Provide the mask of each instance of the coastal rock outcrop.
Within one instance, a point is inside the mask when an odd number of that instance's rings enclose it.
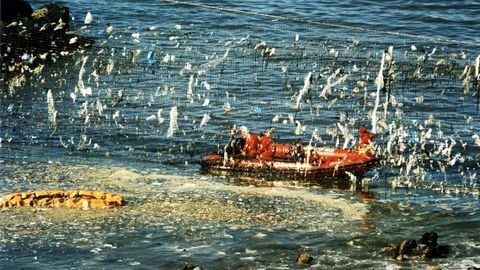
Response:
[[[0,9],[1,13],[0,22],[1,53],[0,58],[2,72],[14,73],[29,70],[23,66],[26,65],[31,68],[46,60],[57,58],[77,50],[91,47],[94,42],[93,39],[80,36],[69,33],[70,29],[70,16],[68,7],[57,4],[48,4],[35,10],[24,0],[0,0]]]
[[[438,234],[435,232],[429,232],[424,234],[420,240],[402,240],[399,244],[395,245],[393,244],[383,249],[382,248],[382,252],[391,254],[395,260],[400,261],[406,260],[411,257],[422,257],[426,259],[439,258],[445,257],[448,252],[448,246],[440,245],[438,243]]]

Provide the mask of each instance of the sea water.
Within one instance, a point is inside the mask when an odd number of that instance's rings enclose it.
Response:
[[[478,93],[472,77],[466,88],[462,74],[468,64],[473,77],[480,30],[476,22],[480,9],[476,1],[418,3],[398,1],[379,3],[370,1],[309,3],[286,1],[199,2],[181,3],[169,1],[78,1],[69,3],[73,33],[95,38],[94,48],[47,63],[42,73],[27,77],[28,82],[12,91],[3,83],[0,101],[0,194],[51,189],[89,189],[116,192],[124,196],[127,203],[123,208],[90,210],[46,208],[8,209],[0,213],[0,268],[36,269],[51,268],[181,269],[189,263],[208,269],[282,269],[303,268],[294,262],[302,251],[314,256],[312,269],[424,269],[428,266],[438,266],[443,269],[465,269],[470,266],[480,266],[478,170],[479,147],[474,134],[479,134]],[[219,177],[200,172],[200,158],[222,148],[232,125],[246,125],[258,133],[274,126],[274,139],[311,141],[314,128],[320,133],[312,141],[319,146],[344,146],[345,130],[355,136],[358,125],[370,125],[377,87],[374,83],[383,53],[393,46],[393,87],[381,90],[381,105],[390,93],[389,106],[379,108],[380,131],[376,139],[384,159],[377,169],[364,176],[370,187],[357,191],[329,188],[296,181],[248,179],[238,176]],[[387,254],[379,252],[385,246],[406,239],[417,239],[430,230],[439,233],[439,244],[449,245],[450,251],[446,258],[430,260],[415,258],[407,262],[397,262]],[[313,73],[311,84],[297,103],[297,98],[308,72]],[[262,55],[263,43],[276,51],[272,56]],[[51,1],[32,1],[35,9]],[[83,23],[88,11],[93,16],[90,24]]]

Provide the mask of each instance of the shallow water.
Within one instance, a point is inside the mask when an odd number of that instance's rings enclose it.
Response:
[[[9,267],[20,265],[26,268],[60,267],[76,268],[91,267],[148,268],[177,269],[188,263],[198,264],[210,269],[268,268],[289,269],[296,267],[293,263],[300,252],[307,251],[316,259],[313,268],[341,269],[345,267],[368,269],[391,267],[420,268],[429,265],[439,265],[448,269],[457,269],[463,266],[478,263],[478,209],[478,195],[445,195],[419,190],[393,192],[379,189],[367,196],[350,192],[317,188],[261,188],[227,185],[208,176],[179,176],[157,173],[140,173],[120,167],[98,168],[91,166],[70,166],[58,164],[27,164],[19,171],[17,167],[8,164],[3,169],[5,180],[24,183],[25,176],[32,180],[28,186],[35,190],[43,187],[68,188],[94,188],[119,192],[125,196],[127,207],[111,210],[43,209],[11,209],[2,212],[2,265]],[[441,231],[440,244],[450,244],[451,250],[448,258],[425,261],[421,259],[406,263],[397,263],[378,251],[387,244],[422,234],[426,231]]]
[[[429,4],[406,2],[375,3],[368,1],[310,5],[287,1],[258,3],[254,1],[210,3],[213,7],[202,7],[168,2],[103,2],[77,1],[68,5],[73,16],[72,26],[78,34],[95,37],[97,44],[89,51],[77,53],[48,64],[38,76],[30,76],[26,84],[12,90],[3,83],[0,101],[0,196],[16,191],[52,189],[92,189],[119,193],[126,197],[127,207],[111,210],[37,209],[8,209],[0,213],[0,266],[7,268],[64,268],[181,269],[188,263],[211,269],[305,269],[293,262],[305,250],[315,258],[312,269],[422,269],[435,264],[444,269],[465,269],[469,266],[480,266],[478,167],[479,145],[474,135],[479,134],[478,90],[472,77],[467,90],[461,77],[466,65],[474,66],[474,59],[479,53],[476,20],[479,14],[474,1],[456,5],[442,1]],[[370,184],[363,192],[316,186],[308,183],[214,176],[200,172],[199,158],[223,147],[230,126],[245,124],[258,133],[274,126],[274,138],[284,141],[299,139],[308,142],[316,128],[321,139],[313,139],[314,144],[342,147],[345,139],[338,124],[346,127],[354,137],[359,125],[370,125],[376,90],[375,82],[383,52],[393,45],[394,76],[386,118],[382,118],[384,107],[379,108],[380,123],[377,138],[382,164],[363,179]],[[387,245],[406,239],[418,239],[428,231],[438,231],[440,244],[450,245],[448,258],[399,262],[378,251]],[[296,97],[309,71],[313,73],[312,85],[296,110]],[[262,57],[255,47],[263,41],[277,50],[273,57]],[[248,10],[277,15],[272,17],[219,10],[214,7]],[[87,9],[94,15],[94,24],[81,28]],[[177,107],[178,129],[170,129],[172,107]],[[322,94],[328,84],[348,74],[346,80]],[[80,81],[92,90],[92,95],[84,95],[78,90]],[[327,25],[318,21],[367,28],[372,30]],[[306,129],[297,133],[294,121],[299,121]],[[384,33],[394,31],[421,37]],[[113,26],[112,34],[106,33],[107,23]],[[37,7],[50,1],[34,1]],[[383,90],[381,105],[387,96]],[[430,129],[431,136],[422,135]]]

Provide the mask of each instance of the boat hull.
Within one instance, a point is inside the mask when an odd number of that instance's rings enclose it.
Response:
[[[240,156],[227,159],[220,155],[211,155],[202,159],[201,164],[204,171],[218,174],[235,173],[247,174],[251,176],[256,176],[264,178],[283,178],[299,180],[320,181],[356,178],[361,177],[376,166],[377,160],[374,156],[369,153],[362,153],[354,150],[332,149],[319,149],[316,153],[317,159],[309,162],[303,161],[295,161],[291,159],[286,159],[262,160]]]

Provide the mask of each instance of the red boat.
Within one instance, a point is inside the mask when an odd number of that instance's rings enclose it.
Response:
[[[215,154],[202,158],[201,165],[203,170],[212,173],[240,173],[253,174],[260,177],[281,177],[319,181],[328,180],[335,180],[362,176],[374,167],[378,161],[376,157],[365,148],[359,148],[354,150],[320,147],[307,147],[301,150],[301,155],[299,159],[297,147],[287,144],[276,144],[275,153],[272,160],[262,160],[257,158],[238,155],[231,157],[224,155]]]

